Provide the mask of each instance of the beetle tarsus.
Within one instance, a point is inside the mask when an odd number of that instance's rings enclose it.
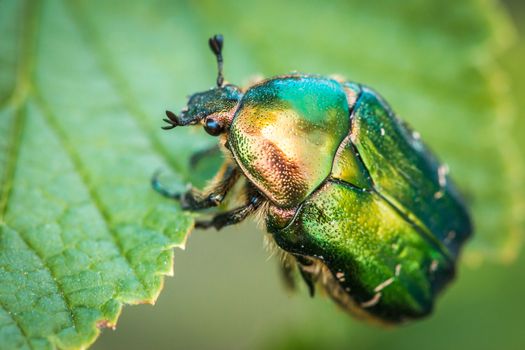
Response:
[[[236,183],[240,175],[237,167],[228,162],[225,162],[218,174],[215,180],[215,185],[208,191],[203,193],[198,190],[191,187],[184,192],[172,192],[167,189],[161,184],[159,179],[161,171],[155,172],[151,180],[151,185],[154,190],[165,197],[168,198],[180,201],[182,209],[190,211],[197,211],[215,207],[221,204],[228,192]]]
[[[196,190],[190,187],[186,192],[172,192],[162,185],[159,179],[160,172],[156,172],[150,181],[153,189],[164,197],[180,201],[180,204],[183,210],[195,211],[209,208],[217,206],[223,201],[223,195],[215,193],[211,193],[204,196]]]
[[[154,190],[163,196],[167,198],[178,200],[180,200],[181,196],[181,194],[177,192],[170,192],[167,188],[162,185],[159,178],[160,178],[161,171],[159,170],[154,173],[154,174],[151,179],[151,185]]]
[[[192,211],[196,211],[218,206],[222,202],[223,198],[222,194],[211,193],[204,196],[194,189],[191,189],[184,193],[180,197],[180,202],[182,209]]]

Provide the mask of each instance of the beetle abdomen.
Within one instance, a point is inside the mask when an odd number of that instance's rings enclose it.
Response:
[[[423,235],[394,208],[373,191],[364,191],[344,182],[331,180],[327,182],[307,199],[290,225],[283,229],[272,232],[278,245],[289,252],[318,259],[325,264],[339,282],[341,288],[352,297],[356,304],[369,314],[383,320],[397,322],[410,318],[421,317],[429,313],[432,308],[434,297],[443,285],[453,277],[454,263],[441,245]]]
[[[230,147],[235,158],[246,176],[277,206],[289,208],[298,205],[327,178],[330,173],[334,157],[338,147],[349,131],[350,125],[349,107],[345,92],[339,83],[331,79],[312,76],[291,76],[272,79],[249,89],[244,96],[232,122],[229,139]]]

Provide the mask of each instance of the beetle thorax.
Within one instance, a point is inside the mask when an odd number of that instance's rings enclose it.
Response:
[[[348,133],[349,123],[348,106],[345,95],[339,85],[333,80],[302,76],[281,78],[270,80],[247,91],[233,119],[229,136],[229,143],[234,156],[247,177],[276,205],[283,207],[293,207],[300,203],[318,186],[323,182],[330,173],[334,156],[340,143]]]

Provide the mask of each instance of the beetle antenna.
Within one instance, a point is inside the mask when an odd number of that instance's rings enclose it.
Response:
[[[161,128],[165,130],[169,130],[174,128],[182,124],[179,117],[174,113],[170,111],[167,110],[166,112],[166,116],[169,118],[164,118],[163,121],[165,121],[168,125],[161,127]]]
[[[212,51],[216,57],[218,68],[217,87],[222,87],[224,81],[223,72],[223,59],[222,54],[223,42],[224,42],[222,34],[217,34],[210,38],[209,39],[209,46]]]

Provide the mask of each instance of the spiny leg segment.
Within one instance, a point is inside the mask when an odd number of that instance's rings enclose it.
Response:
[[[191,188],[185,192],[171,192],[162,185],[159,180],[159,171],[152,177],[151,184],[153,189],[165,197],[177,200],[181,203],[182,209],[187,210],[196,211],[218,206],[224,199],[229,190],[233,187],[239,178],[240,173],[238,167],[230,161],[226,161],[221,167],[214,179],[208,191],[202,192],[196,189]]]
[[[256,211],[263,203],[264,199],[262,196],[249,182],[246,186],[247,201],[244,205],[226,212],[215,215],[209,220],[197,221],[195,225],[196,228],[201,228],[205,229],[213,227],[217,230],[219,230],[225,226],[233,225],[241,222]]]

